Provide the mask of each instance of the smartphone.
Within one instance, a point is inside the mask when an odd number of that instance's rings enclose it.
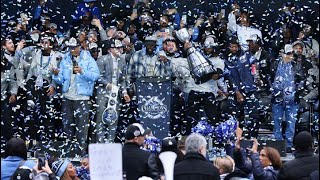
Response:
[[[251,148],[252,148],[253,144],[253,141],[251,140],[241,140],[240,143],[240,147],[244,149]]]
[[[43,154],[39,154],[38,159],[38,170],[42,170],[42,167],[45,166],[45,156]]]
[[[77,61],[74,60],[72,61],[73,65],[73,74],[76,74],[74,70],[74,68],[78,66],[78,65]]]

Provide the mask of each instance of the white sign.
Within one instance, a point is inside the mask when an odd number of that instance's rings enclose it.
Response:
[[[122,145],[117,143],[113,143],[115,144],[89,144],[89,155],[90,171],[90,175],[91,179],[96,180],[122,180],[123,178],[122,167]]]

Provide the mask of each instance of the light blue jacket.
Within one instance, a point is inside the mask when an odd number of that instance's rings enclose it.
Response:
[[[82,50],[81,49],[78,65],[82,70],[82,74],[77,74],[75,80],[77,87],[77,94],[79,95],[92,96],[93,92],[94,85],[96,80],[100,77],[100,73],[96,62],[92,57],[88,51]],[[60,64],[59,74],[57,76],[53,75],[53,78],[57,84],[61,84],[62,86],[62,92],[65,93],[67,92],[70,86],[71,76],[73,72],[73,65],[70,52],[69,52],[67,53],[66,53],[62,60]]]
[[[2,160],[1,161],[1,180],[9,180],[10,178],[18,167],[20,163],[23,159],[21,157],[15,156],[9,156]],[[32,169],[36,164],[36,162],[31,160],[27,160],[22,166],[26,166]]]

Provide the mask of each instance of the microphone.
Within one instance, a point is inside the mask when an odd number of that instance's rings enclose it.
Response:
[[[73,69],[76,67],[78,66],[78,62],[74,59],[74,56],[72,60],[73,65]],[[73,74],[76,74],[74,70],[73,70]]]

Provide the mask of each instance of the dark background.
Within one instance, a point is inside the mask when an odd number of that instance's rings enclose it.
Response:
[[[166,0],[162,1],[158,0],[149,0],[152,1],[151,7],[158,16],[165,8],[177,7],[179,13],[188,12],[188,22],[191,23],[202,12],[206,12],[210,11],[219,12],[222,8],[226,9],[227,14],[230,10],[231,3],[235,0]],[[252,10],[256,22],[264,27],[268,24],[273,23],[278,18],[279,10],[286,1],[276,0],[253,0],[249,1],[243,0],[238,0],[236,1],[242,9]],[[67,30],[72,20],[71,15],[74,14],[77,4],[83,0],[48,0],[47,5],[49,7],[52,21],[56,23],[61,31]],[[18,13],[23,12],[27,12],[31,16],[34,12],[34,8],[38,5],[38,0],[2,0],[1,5],[1,29],[2,34],[6,25],[5,25],[8,20],[16,18]],[[102,14],[102,18],[105,24],[110,23],[115,17],[119,15],[119,7],[128,12],[128,16],[132,11],[132,7],[134,0],[99,0],[98,5]],[[289,1],[297,5],[298,8],[302,8],[306,21],[316,29],[318,25],[319,15],[319,1],[313,0],[296,0],[294,1]],[[319,29],[313,32],[316,32],[318,38]]]

